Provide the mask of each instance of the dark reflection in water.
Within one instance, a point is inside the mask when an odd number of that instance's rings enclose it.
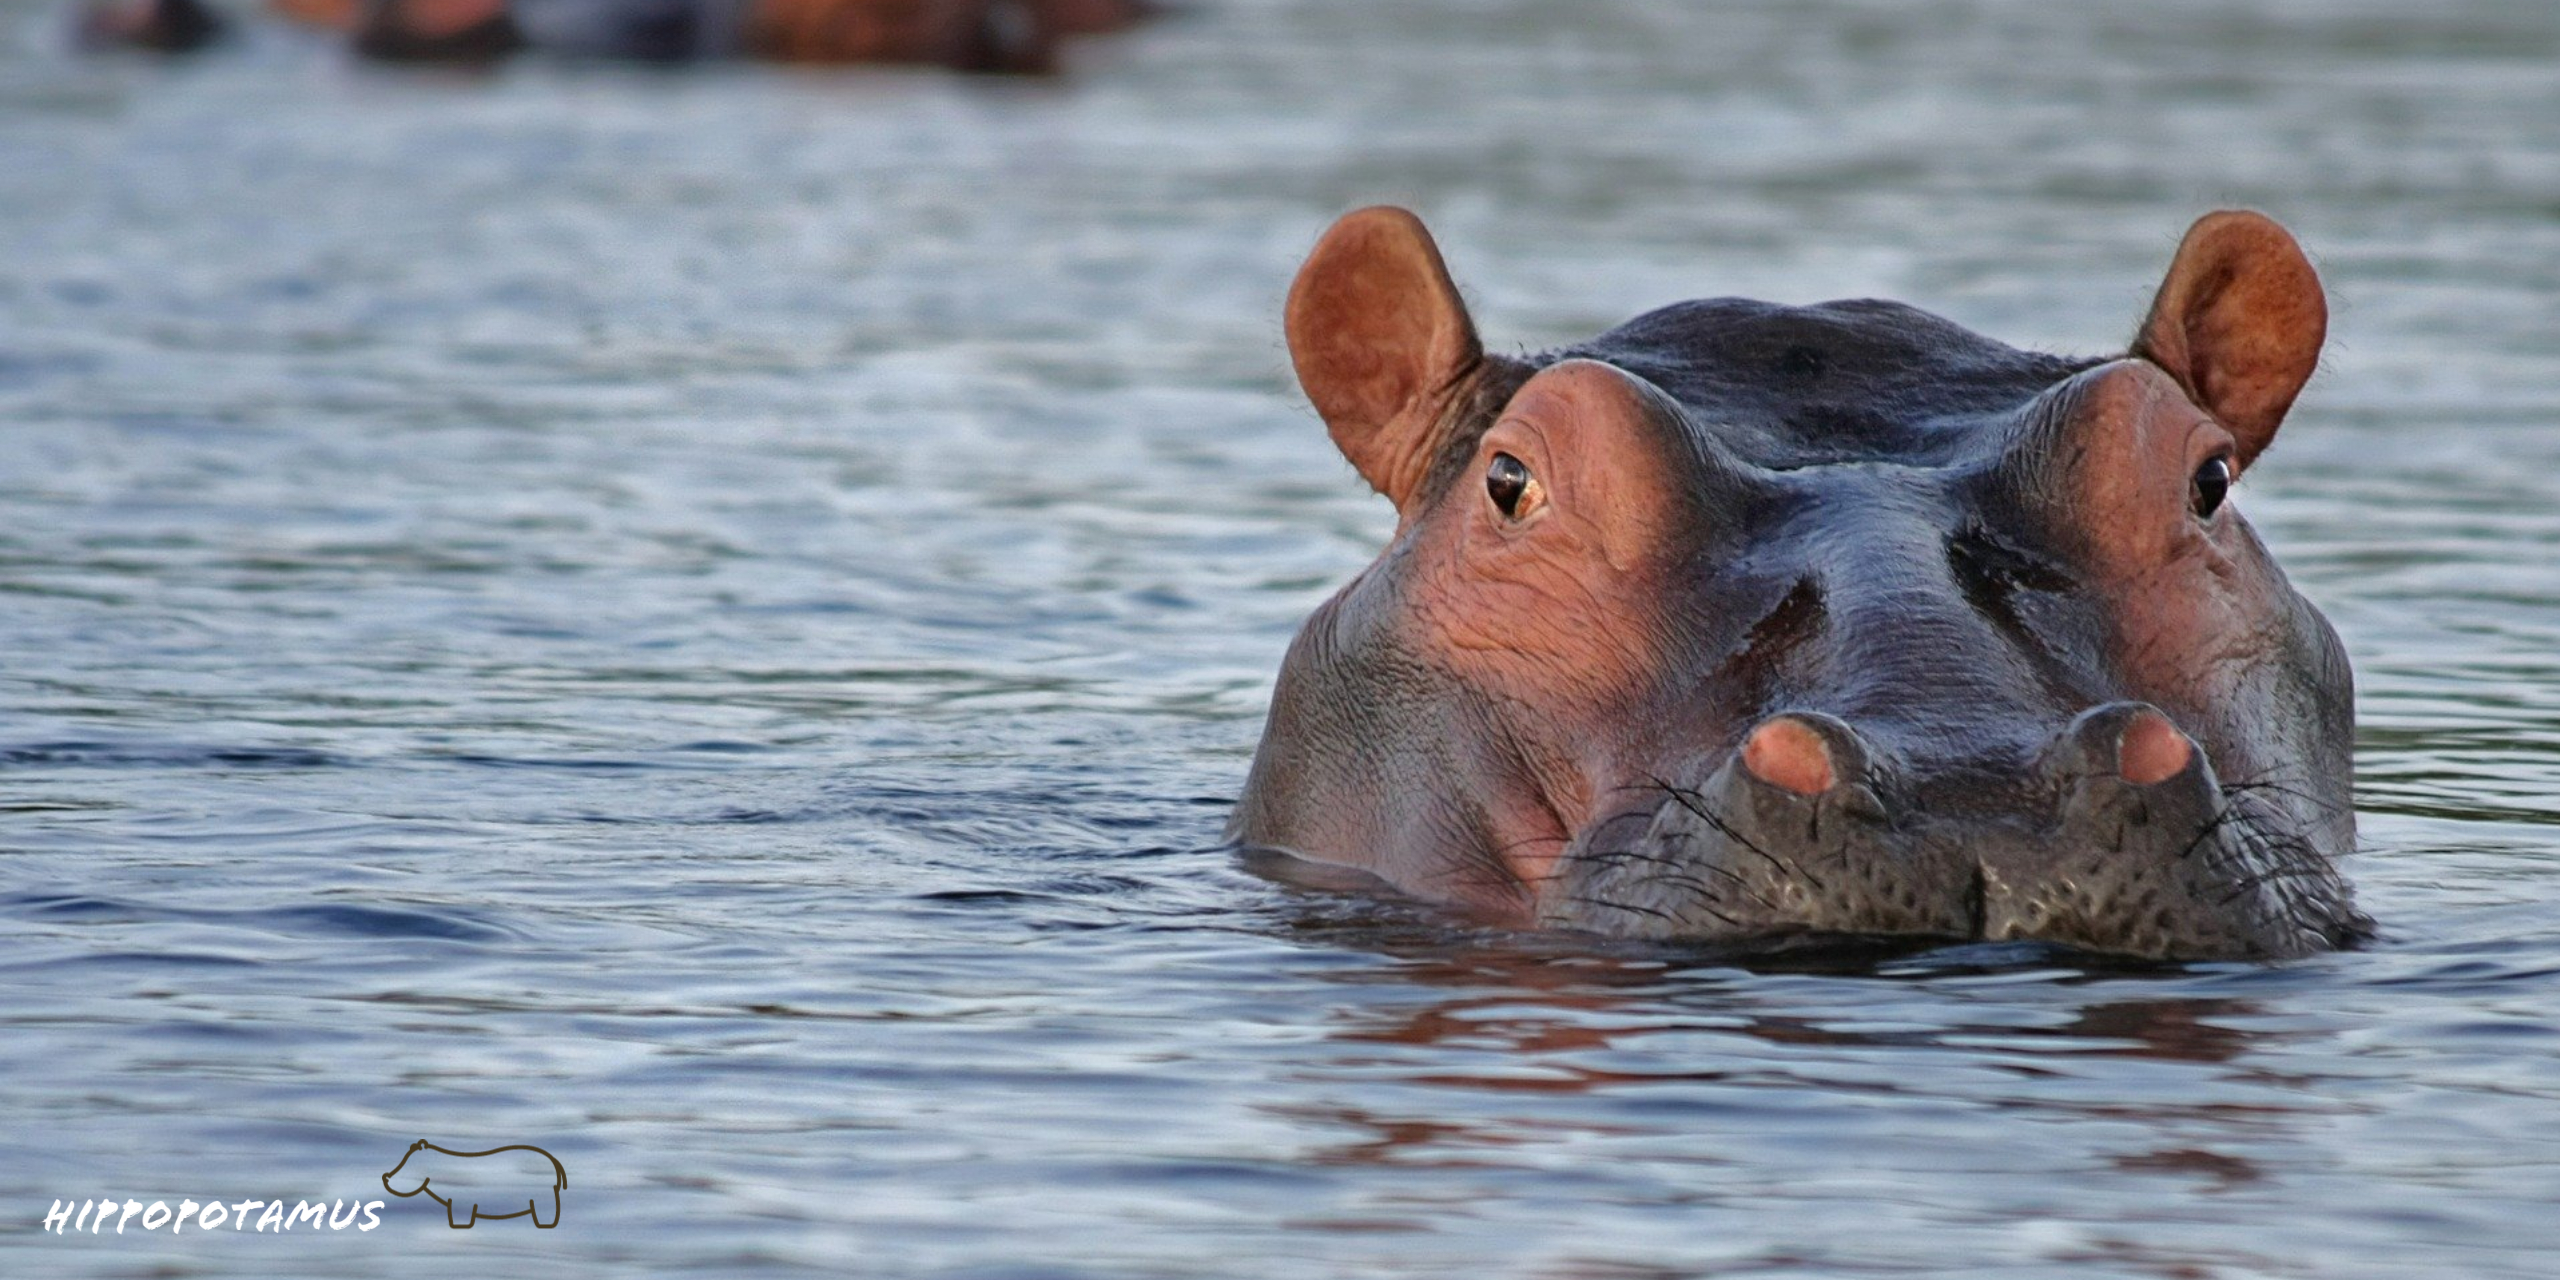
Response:
[[[0,857],[0,1271],[9,1275],[844,1274],[907,1276],[2547,1276],[2560,1235],[2560,445],[2560,15],[2541,3],[1495,4],[1216,0],[1030,93],[909,76],[649,75],[533,65],[468,82],[371,74],[279,35],[177,69],[70,61],[29,39],[0,54]],[[2119,347],[2187,220],[2220,203],[2268,207],[2312,246],[2338,303],[2329,364],[2236,498],[2348,640],[2360,672],[2363,850],[2349,869],[2384,935],[2365,950],[2278,967],[2121,968],[2033,948],[1715,958],[1485,933],[1390,904],[1276,888],[1214,848],[1289,631],[1390,529],[1289,389],[1276,317],[1295,258],[1333,213],[1382,198],[1425,210],[1496,344],[1561,343],[1685,295],[1899,296],[2011,340],[2085,352]],[[54,1198],[378,1198],[379,1175],[421,1136],[454,1148],[536,1141],[571,1170],[559,1230],[450,1229],[407,1201],[373,1234],[35,1235]]]

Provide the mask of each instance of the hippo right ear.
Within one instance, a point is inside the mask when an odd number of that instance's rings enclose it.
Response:
[[[1285,333],[1300,383],[1341,451],[1370,485],[1403,509],[1422,483],[1433,457],[1436,429],[1450,395],[1480,363],[1483,348],[1435,244],[1419,219],[1404,209],[1382,206],[1359,210],[1342,217],[1322,238],[1296,277],[1287,300]]]

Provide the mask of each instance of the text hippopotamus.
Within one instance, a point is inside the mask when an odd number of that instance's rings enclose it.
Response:
[[[538,1228],[555,1228],[560,1216],[559,1190],[566,1188],[565,1168],[547,1151],[531,1145],[509,1145],[476,1152],[451,1151],[421,1139],[411,1144],[400,1163],[382,1177],[386,1190],[405,1198],[423,1192],[446,1207],[449,1227],[467,1229],[478,1219],[503,1219],[530,1215]],[[411,1185],[403,1189],[402,1174]]]
[[[2318,277],[2286,231],[2253,212],[2213,213],[2189,231],[2128,354],[2092,360],[2023,352],[1901,303],[1866,300],[1793,307],[1727,298],[1674,304],[1563,350],[1519,359],[1486,354],[1431,238],[1408,212],[1370,208],[1340,220],[1304,265],[1287,302],[1287,338],[1299,379],[1344,456],[1398,509],[1398,528],[1380,558],[1312,615],[1290,648],[1229,837],[1280,874],[1338,884],[1342,867],[1499,922],[1754,947],[1851,936],[2043,941],[2154,958],[2285,957],[2342,945],[2371,930],[2331,861],[2353,845],[2351,671],[2325,618],[2291,587],[2231,498],[2315,367],[2327,317]]]

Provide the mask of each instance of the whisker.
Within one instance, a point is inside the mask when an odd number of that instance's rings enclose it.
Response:
[[[1818,890],[1828,891],[1828,885],[1800,864],[1779,857],[1760,847],[1719,815],[1712,813],[1698,794],[1672,785],[1655,777],[1653,782],[1683,808],[1707,823],[1729,839],[1767,861],[1783,875],[1789,875],[1802,880]]]
[[[1589,860],[1605,865],[1618,865],[1636,861],[1667,869],[1651,877],[1656,882],[1688,889],[1696,893],[1713,896],[1716,892],[1716,886],[1689,873],[1693,869],[1711,871],[1730,876],[1724,869],[1681,862],[1632,850],[1594,851]]]
[[[1577,894],[1570,900],[1580,905],[1647,915],[1675,925],[1680,922],[1672,914],[1658,909]]]

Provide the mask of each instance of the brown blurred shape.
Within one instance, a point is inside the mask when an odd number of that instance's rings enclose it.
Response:
[[[94,4],[81,11],[75,35],[81,46],[94,49],[123,48],[165,53],[187,53],[209,44],[224,32],[226,24],[221,15],[198,0],[114,0],[108,3]]]
[[[1059,43],[1064,37],[1119,31],[1149,18],[1155,9],[1141,0],[759,0],[749,21],[747,48],[756,56],[794,63],[870,63],[932,65],[983,73],[1046,74],[1056,71]]]

